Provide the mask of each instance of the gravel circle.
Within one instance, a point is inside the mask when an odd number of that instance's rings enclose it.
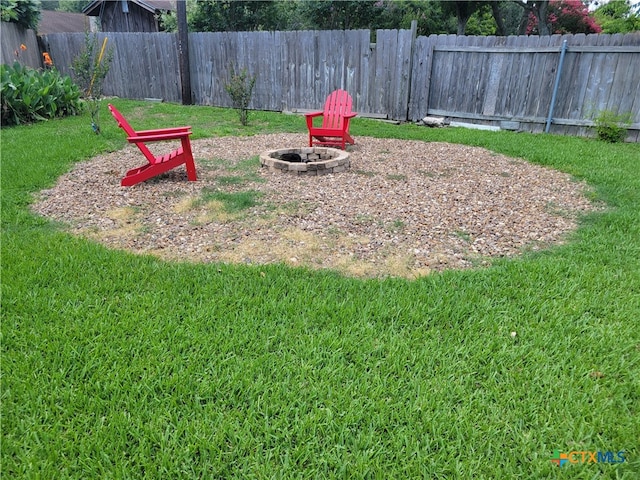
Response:
[[[587,186],[570,175],[476,147],[421,141],[359,137],[355,146],[349,148],[352,166],[347,172],[313,177],[275,172],[260,167],[257,156],[266,150],[305,146],[306,134],[271,134],[246,137],[212,138],[192,141],[199,181],[187,182],[184,166],[133,187],[121,187],[119,182],[127,169],[143,165],[144,159],[134,145],[78,164],[50,189],[41,192],[32,208],[36,213],[66,223],[70,231],[112,247],[174,260],[260,264],[280,262],[298,266],[334,269],[352,277],[417,277],[430,272],[488,265],[493,257],[511,256],[561,243],[576,226],[579,215],[597,208],[586,196]],[[168,148],[166,144],[150,144],[151,149]]]

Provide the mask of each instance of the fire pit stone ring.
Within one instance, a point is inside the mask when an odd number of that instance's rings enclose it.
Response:
[[[302,175],[320,175],[343,172],[350,167],[350,156],[348,152],[334,148],[324,147],[304,147],[300,148],[288,148],[266,151],[260,155],[260,162],[263,167],[267,167],[272,171]]]

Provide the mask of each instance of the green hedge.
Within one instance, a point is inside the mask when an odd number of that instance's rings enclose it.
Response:
[[[82,107],[79,89],[68,76],[62,76],[56,69],[46,70],[37,70],[27,67],[15,62],[12,66],[0,65],[0,70],[2,107],[1,122],[2,126],[9,125],[15,125],[70,115],[74,115],[80,112]]]

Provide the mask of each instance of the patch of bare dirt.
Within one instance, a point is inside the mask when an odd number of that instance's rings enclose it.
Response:
[[[517,255],[524,250],[538,249],[562,242],[575,227],[577,215],[595,208],[585,195],[585,184],[574,181],[569,175],[475,147],[440,143],[360,137],[351,149],[351,170],[342,173],[313,177],[272,172],[260,167],[257,156],[268,149],[305,146],[305,134],[272,134],[249,137],[215,138],[192,141],[199,179],[188,183],[183,167],[133,187],[120,187],[120,181],[126,170],[144,164],[144,159],[134,146],[81,163],[61,178],[53,188],[42,192],[33,209],[42,215],[68,223],[70,231],[112,247],[174,259],[202,262],[235,262],[263,264],[276,262],[337,270],[347,275],[362,277],[397,276],[412,278],[437,270],[466,268],[489,263],[491,258]]]

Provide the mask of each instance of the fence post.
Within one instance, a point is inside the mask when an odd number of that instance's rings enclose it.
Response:
[[[181,84],[182,102],[183,105],[192,105],[189,53],[188,42],[188,29],[186,13],[186,1],[178,1],[176,6],[177,10],[178,40],[178,48]]]

